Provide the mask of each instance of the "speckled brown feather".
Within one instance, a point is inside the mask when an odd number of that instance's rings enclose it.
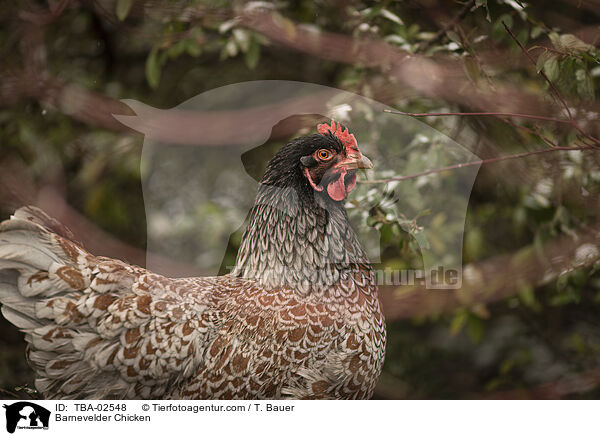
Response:
[[[72,240],[69,232],[38,209],[30,207],[19,209],[13,218],[0,224],[0,300],[4,316],[27,334],[29,362],[37,374],[36,386],[46,398],[121,398],[230,399],[295,398],[365,399],[371,396],[384,360],[385,329],[373,273],[341,206],[321,207],[311,197],[284,195],[271,185],[262,185],[232,274],[219,277],[170,279],[114,259],[93,256]]]

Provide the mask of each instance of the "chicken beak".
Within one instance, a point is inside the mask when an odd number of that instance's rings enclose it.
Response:
[[[365,156],[360,153],[356,154],[350,155],[348,157],[337,164],[336,166],[343,166],[347,169],[369,169],[373,168],[372,162]]]

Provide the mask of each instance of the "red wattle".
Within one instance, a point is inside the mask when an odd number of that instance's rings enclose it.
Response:
[[[346,173],[346,169],[342,167],[340,171],[339,176],[337,180],[328,184],[327,189],[328,195],[335,201],[339,201],[343,200],[346,196],[347,192],[345,187],[344,180]]]
[[[352,191],[356,185],[357,179],[357,178],[356,174],[352,174],[350,177],[350,179],[346,187],[346,195]]]

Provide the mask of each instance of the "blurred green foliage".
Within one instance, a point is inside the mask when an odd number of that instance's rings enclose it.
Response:
[[[228,84],[260,79],[297,80],[340,88],[373,98],[396,85],[393,79],[382,70],[355,63],[337,63],[291,49],[245,27],[235,11],[243,4],[229,1],[108,1],[72,3],[46,27],[42,41],[49,75],[64,83],[75,84],[113,99],[132,98],[160,108],[170,108],[199,93]],[[346,2],[302,1],[296,2],[254,2],[243,6],[275,10],[292,33],[296,22],[317,32],[329,31],[359,38],[379,39],[405,52],[444,59],[462,66],[469,79],[463,91],[479,86],[493,89],[498,80],[506,80],[527,92],[551,101],[549,85],[536,73],[543,71],[578,114],[589,117],[583,126],[598,136],[598,48],[575,34],[591,26],[597,32],[600,12],[567,0],[551,3],[504,0],[449,2],[350,1]],[[600,367],[600,263],[592,266],[574,267],[547,283],[516,283],[514,294],[498,302],[463,307],[450,314],[407,320],[389,320],[389,341],[383,377],[399,390],[379,397],[424,398],[469,398],[518,389],[528,389]],[[98,226],[124,242],[143,249],[147,238],[139,165],[143,138],[139,135],[107,130],[75,120],[43,99],[24,95],[0,106],[0,171],[19,173],[20,187],[33,193],[47,185],[55,186],[73,207]],[[560,152],[481,167],[470,199],[463,248],[463,260],[466,265],[524,249],[543,250],[544,244],[562,235],[576,238],[577,230],[597,221],[600,168],[598,153]],[[444,216],[429,216],[420,199],[436,189],[437,176],[427,176],[419,183],[396,183],[361,190],[348,204],[362,225],[380,230],[383,266],[400,269],[422,266],[418,243],[425,219],[438,236],[422,243],[443,246],[448,229]],[[577,131],[555,123],[513,119],[514,126],[496,118],[428,117],[426,122],[442,133],[468,144],[482,158],[548,147],[548,141],[563,146],[581,145]],[[1,74],[8,76],[26,68],[29,48],[23,46],[23,20],[16,17],[25,5],[15,0],[4,3],[0,33]],[[33,377],[24,364],[22,336],[2,319],[0,341],[0,388],[7,390],[32,382]],[[438,157],[435,138],[416,136],[389,146],[404,157],[403,176],[424,166],[439,167],[448,164]],[[440,99],[427,98],[410,89],[387,93],[385,103],[409,113],[470,111]],[[413,206],[404,215],[389,219],[385,192],[401,196]],[[12,188],[2,190],[1,218],[6,218],[18,204]],[[197,214],[214,216],[216,226],[225,212],[216,204],[199,204]],[[506,24],[538,62],[532,66],[502,25]],[[599,387],[564,394],[574,398],[599,398]],[[232,262],[240,237],[233,236],[223,265]],[[174,231],[193,232],[191,225]],[[45,1],[36,6],[46,11]],[[376,174],[386,178],[398,174]]]

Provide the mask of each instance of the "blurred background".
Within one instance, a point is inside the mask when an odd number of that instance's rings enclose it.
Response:
[[[7,0],[0,14],[0,219],[6,219],[19,205],[35,204],[68,226],[89,251],[145,266],[147,241],[160,234],[153,258],[167,275],[180,276],[206,272],[208,264],[224,272],[234,259],[241,234],[236,225],[245,218],[246,186],[230,183],[222,166],[203,176],[214,184],[211,196],[201,195],[201,182],[155,189],[157,199],[150,211],[144,201],[145,170],[162,167],[157,159],[141,166],[144,136],[115,119],[111,114],[134,115],[125,98],[159,109],[170,109],[198,95],[220,87],[255,80],[299,81],[334,88],[367,97],[401,113],[385,113],[356,103],[349,112],[331,95],[331,106],[340,118],[361,129],[357,139],[383,164],[363,176],[347,207],[358,232],[375,230],[379,245],[378,270],[423,268],[423,250],[448,251],[449,235],[462,229],[435,205],[456,200],[443,195],[430,204],[442,187],[465,181],[464,162],[474,171],[462,242],[463,286],[457,290],[430,290],[419,284],[379,286],[388,325],[388,349],[375,399],[600,398],[600,139],[598,85],[600,78],[600,2],[596,0],[521,1],[517,0],[331,1],[267,1],[75,0],[25,1]],[[309,95],[290,95],[287,104],[299,110],[276,122],[265,144],[232,157],[254,181],[259,179],[266,161],[288,139],[313,131],[323,114],[307,112]],[[33,375],[25,362],[23,334],[0,318],[0,398],[34,398]],[[217,112],[237,142],[263,112],[238,113],[215,106],[197,113],[190,123],[214,122],[212,110]],[[164,142],[200,148],[180,127],[157,132]],[[217,234],[227,236],[227,249],[197,251]],[[449,138],[469,151],[470,157],[448,153]],[[185,260],[166,255],[169,243],[184,247]],[[166,201],[178,190],[177,205]],[[172,214],[174,207],[187,212],[180,217]]]

